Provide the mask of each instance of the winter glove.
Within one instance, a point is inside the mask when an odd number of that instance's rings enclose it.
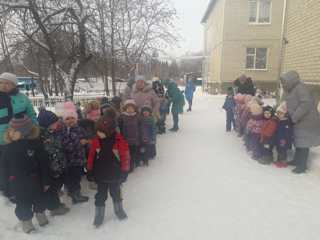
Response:
[[[90,182],[94,182],[94,177],[92,169],[91,171],[90,169],[87,173],[87,180]]]
[[[128,177],[128,172],[121,172],[120,178],[120,182],[121,184],[126,182]]]

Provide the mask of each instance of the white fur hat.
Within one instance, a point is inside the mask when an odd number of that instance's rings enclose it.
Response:
[[[8,72],[5,72],[1,74],[0,77],[0,81],[2,80],[6,80],[11,82],[15,85],[17,85],[18,82],[17,79],[16,75]]]

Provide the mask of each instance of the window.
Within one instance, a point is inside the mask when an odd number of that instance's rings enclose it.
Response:
[[[265,23],[270,23],[271,21],[271,0],[249,0],[249,22],[252,23],[262,24]]]
[[[266,70],[267,66],[267,48],[247,48],[246,59],[246,69],[257,70]]]

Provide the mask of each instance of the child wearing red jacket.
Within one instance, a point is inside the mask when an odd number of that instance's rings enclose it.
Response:
[[[264,118],[265,120],[262,126],[261,133],[260,142],[261,144],[262,158],[258,161],[262,164],[271,164],[273,161],[273,150],[275,143],[275,136],[277,129],[278,125],[278,121],[274,116],[274,110],[271,106],[267,106],[263,108],[264,112]]]
[[[94,225],[97,227],[101,226],[104,220],[105,212],[105,203],[109,192],[112,198],[115,213],[119,220],[122,220],[128,218],[124,210],[123,211],[121,192],[121,184],[126,180],[130,166],[130,156],[128,144],[121,134],[116,131],[116,122],[114,118],[109,116],[103,116],[98,121],[96,125],[97,135],[92,141],[91,148],[89,154],[87,166],[89,180],[93,180],[97,183],[98,189],[95,198],[95,203],[96,209],[95,214]]]

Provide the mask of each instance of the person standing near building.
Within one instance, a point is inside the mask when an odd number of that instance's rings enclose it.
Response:
[[[3,148],[5,144],[4,137],[6,131],[12,118],[22,115],[26,115],[31,119],[33,123],[37,124],[36,114],[34,110],[31,102],[29,98],[25,95],[19,92],[17,85],[17,79],[16,75],[11,73],[5,72],[0,75],[0,160],[2,151],[3,153]],[[7,191],[7,187],[5,174],[1,168],[0,171],[0,191],[3,191],[6,195],[10,194]]]
[[[196,89],[194,82],[190,79],[187,79],[187,81],[185,91],[185,96],[189,106],[187,111],[189,112],[192,111],[192,110],[193,99],[194,93]]]
[[[290,71],[281,75],[280,78],[284,91],[284,99],[286,102],[289,115],[293,123],[294,143],[296,149],[293,161],[288,163],[297,167],[292,172],[299,174],[304,173],[307,169],[307,164],[310,148],[316,146],[320,146],[320,117],[316,105],[315,100],[306,86],[301,80],[299,74],[295,71]]]

